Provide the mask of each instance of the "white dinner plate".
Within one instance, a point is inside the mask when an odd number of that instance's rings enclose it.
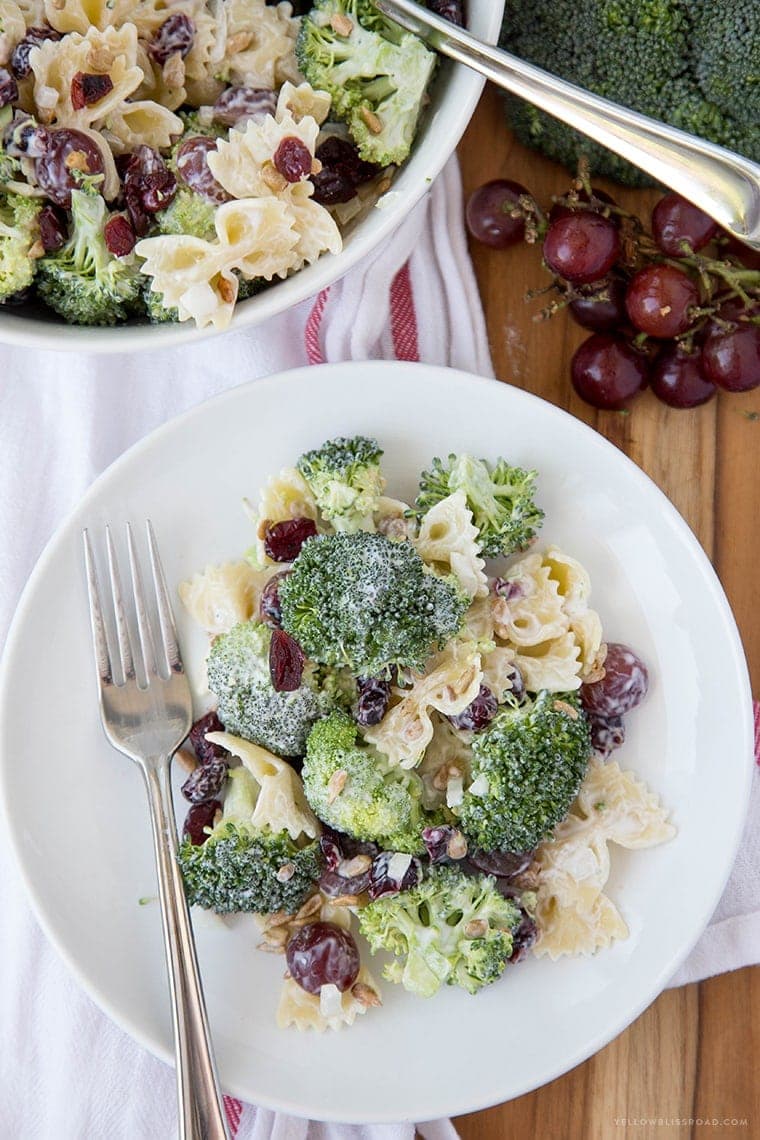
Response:
[[[274,1023],[284,959],[257,951],[255,920],[245,915],[226,923],[203,915],[196,927],[218,1065],[226,1090],[253,1102],[314,1118],[350,1121],[420,1120],[470,1111],[520,1095],[572,1068],[618,1034],[656,997],[695,943],[720,897],[740,840],[752,767],[751,699],[745,661],[732,614],[711,566],[688,527],[654,484],[610,443],[561,410],[510,386],[439,368],[378,362],[305,369],[237,388],[159,429],[115,463],[94,485],[46,549],[27,587],[9,638],[0,685],[0,748],[7,823],[34,905],[45,930],[91,997],[126,1031],[161,1058],[171,1059],[171,1030],[158,908],[137,901],[156,892],[143,783],[130,762],[107,747],[98,718],[81,551],[81,529],[153,519],[169,581],[175,584],[206,564],[238,557],[252,540],[240,498],[254,497],[266,477],[330,436],[360,432],[378,437],[384,448],[390,495],[414,496],[417,472],[434,456],[462,450],[539,469],[539,501],[547,513],[541,539],[561,546],[587,566],[607,639],[631,643],[650,667],[651,690],[644,704],[627,718],[628,738],[617,758],[645,778],[671,808],[678,837],[659,848],[630,852],[614,847],[608,892],[630,926],[630,938],[589,959],[527,960],[477,997],[451,988],[426,1001],[386,983],[383,1004],[342,1032],[320,1036],[278,1030]],[[197,680],[205,640],[179,615],[185,655]]]

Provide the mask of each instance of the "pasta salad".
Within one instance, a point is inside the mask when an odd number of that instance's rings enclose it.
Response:
[[[207,568],[179,586],[182,603],[211,639],[206,668],[211,709],[193,726],[184,795],[190,801],[179,856],[190,904],[223,914],[251,913],[260,926],[260,949],[285,955],[287,969],[278,1012],[278,1025],[321,1030],[348,1025],[383,999],[371,954],[384,953],[383,979],[427,998],[446,984],[476,994],[525,957],[591,954],[628,935],[625,919],[605,890],[614,846],[637,849],[665,842],[676,833],[658,797],[611,755],[624,741],[624,716],[647,695],[648,670],[630,647],[605,641],[588,574],[576,558],[554,546],[537,546],[543,515],[535,496],[536,472],[463,454],[432,461],[413,504],[388,497],[378,442],[361,436],[329,440],[268,481],[256,505],[245,503],[254,527],[254,543],[242,560]]]
[[[227,328],[237,302],[327,255],[340,253],[347,224],[389,189],[395,171],[409,154],[437,59],[422,42],[379,14],[369,0],[318,0],[312,5],[243,0],[0,0],[0,305],[37,300],[71,324],[112,325],[140,315],[154,322],[194,321],[198,327]],[[461,5],[431,0],[431,6],[461,20]]]

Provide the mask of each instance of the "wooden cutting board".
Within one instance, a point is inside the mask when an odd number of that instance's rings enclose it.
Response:
[[[571,354],[588,334],[563,313],[539,323],[532,319],[541,301],[525,302],[525,292],[549,282],[537,249],[524,246],[497,252],[472,242],[471,250],[487,321],[494,368],[499,379],[538,394],[593,426],[646,471],[679,509],[712,560],[733,607],[746,651],[756,695],[760,690],[760,389],[740,395],[721,394],[707,405],[688,411],[667,408],[646,391],[626,414],[596,411],[577,398],[568,379]],[[456,1120],[463,1140],[593,1140],[686,1137],[760,1137],[760,966],[665,993],[626,1031],[587,1063],[538,1091],[498,1107]],[[487,89],[459,149],[466,194],[487,180],[504,176],[523,183],[543,205],[569,188],[569,175],[559,167],[515,142],[507,129],[498,92]],[[623,206],[646,218],[658,195],[653,191],[630,191],[596,179]],[[694,1122],[705,1118],[726,1123],[699,1126]]]

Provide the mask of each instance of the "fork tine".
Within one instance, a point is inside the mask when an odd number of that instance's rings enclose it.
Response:
[[[146,526],[159,620],[166,659],[169,669],[173,672],[183,672],[183,665],[179,648],[177,632],[164,574],[158,551],[157,544],[151,522],[147,519]]]
[[[110,528],[106,526],[106,542],[117,637],[123,680],[131,680],[135,678],[135,673],[129,632],[123,603],[120,576],[117,559]]]
[[[152,634],[145,601],[144,588],[131,525],[127,523],[126,528],[128,551],[138,631],[146,680],[152,674],[156,674],[156,659]]]
[[[90,610],[90,619],[96,663],[99,678],[102,684],[109,685],[113,683],[113,679],[109,651],[104,622],[95,562],[88,530],[84,528],[83,533],[83,541]]]

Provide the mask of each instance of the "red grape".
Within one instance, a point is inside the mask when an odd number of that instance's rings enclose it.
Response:
[[[760,326],[753,324],[737,324],[735,329],[727,331],[714,330],[708,336],[702,348],[702,365],[706,377],[719,386],[730,391],[745,391],[760,386]]]
[[[620,337],[600,333],[590,336],[577,350],[571,362],[571,375],[573,386],[580,397],[590,404],[600,409],[617,410],[623,409],[647,384],[649,365],[645,356],[637,351],[626,341]]]
[[[608,643],[607,654],[604,664],[605,675],[601,680],[582,685],[580,691],[581,701],[585,710],[593,716],[608,718],[619,717],[634,708],[642,701],[648,690],[648,672],[644,664],[630,648],[618,643]]]
[[[569,312],[578,324],[593,331],[600,332],[613,331],[626,323],[627,317],[625,302],[626,285],[619,279],[612,278],[596,289],[572,301],[569,306]]]
[[[685,255],[682,243],[686,243],[691,251],[698,251],[710,242],[719,229],[716,222],[696,206],[674,193],[669,193],[657,202],[652,214],[652,230],[655,240],[662,251],[669,256],[680,257]]]
[[[206,136],[194,136],[185,140],[178,149],[176,159],[177,170],[182,179],[194,190],[203,197],[212,202],[223,203],[230,200],[230,196],[213,176],[207,162],[207,156],[209,152],[217,149],[217,140]]]
[[[291,937],[286,950],[286,959],[289,972],[294,981],[309,993],[319,994],[323,985],[333,984],[343,993],[354,984],[358,975],[360,963],[358,950],[351,934],[342,928],[328,922],[315,922],[302,927]]]
[[[650,374],[650,385],[656,396],[664,403],[676,408],[692,408],[709,401],[716,393],[715,385],[703,374],[700,354],[687,352],[676,344],[666,348],[656,360]]]
[[[589,211],[580,211],[560,217],[549,225],[543,244],[544,259],[549,269],[556,275],[575,284],[586,284],[603,279],[614,265],[620,254],[620,244],[617,228],[611,220]]]
[[[69,209],[71,205],[71,191],[79,186],[75,173],[95,175],[104,173],[104,160],[100,149],[89,136],[76,129],[62,128],[50,132],[47,152],[35,159],[35,175],[39,185],[53,204]]]
[[[677,336],[688,328],[691,320],[691,309],[699,303],[698,287],[685,272],[674,266],[655,263],[640,269],[634,276],[629,284],[626,296],[626,306],[629,317],[635,327],[649,336],[666,339]]]
[[[525,222],[522,216],[512,216],[513,211],[518,212],[520,198],[529,194],[527,189],[519,183],[510,180],[498,179],[487,183],[477,189],[471,194],[466,207],[466,222],[471,235],[480,242],[493,248],[501,249],[517,243],[523,239],[525,231]]]

